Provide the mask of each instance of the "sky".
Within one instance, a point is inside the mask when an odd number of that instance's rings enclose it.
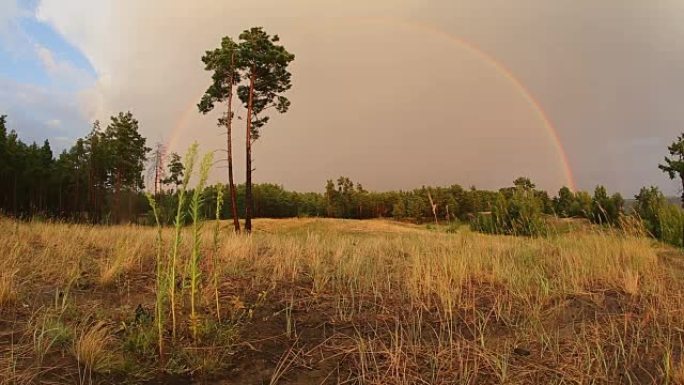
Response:
[[[243,29],[258,25],[281,37],[281,43],[297,56],[292,65],[293,87],[287,94],[293,104],[287,114],[274,116],[254,148],[255,182],[274,182],[299,191],[322,191],[326,179],[345,175],[373,190],[406,189],[428,185],[458,184],[486,188],[505,187],[522,174],[553,193],[564,184],[591,191],[598,183],[631,197],[641,186],[658,185],[669,195],[679,194],[678,184],[657,169],[669,144],[684,128],[680,105],[684,97],[684,2],[673,0],[515,0],[378,0],[374,1],[340,0],[187,1],[85,0],[0,0],[0,114],[8,114],[8,125],[27,141],[48,139],[60,151],[87,133],[96,118],[105,123],[119,111],[132,111],[149,143],[163,142],[170,151],[182,152],[196,139],[204,151],[224,148],[225,137],[215,123],[219,113],[199,114],[196,105],[211,80],[200,59],[204,52],[217,46],[222,36],[237,37]],[[244,120],[235,121],[236,175],[243,175]],[[219,165],[213,172],[214,181],[224,180],[227,171]]]

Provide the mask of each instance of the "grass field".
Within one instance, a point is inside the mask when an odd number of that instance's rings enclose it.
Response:
[[[257,220],[253,236],[233,236],[226,221],[216,249],[207,222],[200,247],[198,313],[191,317],[188,261],[192,253],[190,229],[184,229],[176,266],[175,337],[167,310],[160,327],[155,318],[158,284],[154,276],[158,234],[154,228],[129,226],[97,227],[79,225],[17,222],[0,218],[0,384],[59,383],[117,383],[320,384],[684,384],[684,257],[677,251],[645,239],[596,228],[586,228],[545,238],[502,237],[477,234],[463,228],[455,233],[389,221],[350,221],[321,219]],[[162,230],[163,251],[166,255],[173,229]]]

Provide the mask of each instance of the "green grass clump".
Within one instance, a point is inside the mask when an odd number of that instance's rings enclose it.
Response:
[[[223,185],[219,183],[216,188],[217,192],[216,201],[216,211],[215,224],[213,233],[212,274],[212,284],[213,282],[216,309],[217,321],[221,323],[220,303],[219,299],[218,280],[219,251],[220,245],[219,246],[221,224],[220,217],[223,200]]]
[[[538,201],[530,191],[519,189],[513,192],[511,198],[507,198],[499,192],[496,202],[492,208],[491,212],[485,213],[478,213],[471,222],[471,229],[483,233],[492,234],[526,236],[544,236],[548,235],[549,231],[548,227],[543,217],[541,208]]]
[[[193,336],[197,340],[198,318],[196,304],[199,285],[201,278],[200,262],[201,254],[201,235],[202,225],[201,210],[203,201],[202,195],[213,160],[213,153],[209,152],[204,156],[199,169],[199,180],[192,196],[190,207],[190,213],[192,221],[192,247],[191,256],[189,260],[190,289],[191,314],[190,319]]]
[[[184,159],[185,163],[185,172],[181,186],[178,192],[178,202],[174,224],[174,229],[171,253],[169,261],[169,292],[172,321],[172,335],[175,341],[177,328],[176,311],[176,298],[175,294],[176,282],[176,267],[179,254],[179,248],[181,244],[181,232],[186,214],[184,209],[187,190],[191,176],[193,172],[197,154],[198,147],[197,143],[193,143],[188,150]]]
[[[153,213],[156,225],[157,232],[156,237],[155,270],[155,292],[156,296],[155,307],[155,320],[157,327],[159,356],[162,357],[164,352],[163,343],[165,307],[165,303],[168,283],[168,273],[164,270],[169,265],[162,260],[163,250],[163,234],[156,202],[153,196],[148,193],[147,198]]]
[[[683,237],[684,227],[684,210],[676,205],[670,204],[665,204],[659,208],[657,216],[660,238],[664,242],[679,247],[684,247],[684,241]]]

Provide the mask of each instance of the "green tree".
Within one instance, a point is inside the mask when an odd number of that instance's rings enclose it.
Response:
[[[515,179],[513,183],[515,187],[520,188],[524,190],[532,190],[537,186],[529,179],[531,178],[523,177],[519,177]]]
[[[584,191],[579,191],[575,193],[575,198],[571,207],[570,216],[577,217],[590,218],[592,214],[592,196],[588,192]]]
[[[668,151],[671,157],[664,157],[665,163],[658,166],[662,171],[666,172],[671,179],[679,178],[682,184],[681,203],[683,209],[684,207],[684,134],[680,134],[668,148]],[[684,225],[682,228],[682,244],[684,244]]]
[[[420,194],[413,193],[407,198],[406,209],[406,215],[411,218],[418,222],[422,222],[424,217],[429,217],[430,208],[428,203],[424,197]]]
[[[655,186],[649,187],[642,187],[637,195],[635,195],[636,203],[634,210],[643,222],[646,228],[653,237],[660,239],[662,234],[660,226],[659,215],[660,209],[667,204],[667,200],[660,190]]]
[[[106,134],[100,130],[98,121],[94,123],[92,131],[85,137],[77,140],[72,147],[64,151],[55,159],[50,143],[46,140],[40,145],[34,142],[29,145],[22,142],[15,131],[7,132],[6,119],[2,116],[0,123],[0,210],[18,217],[28,217],[38,215],[97,222],[102,214],[112,211],[112,193],[119,184],[125,189],[131,190],[129,197],[129,212],[139,212],[147,209],[139,204],[141,195],[138,190],[142,181],[142,162],[136,167],[130,167],[130,159],[136,155],[136,144],[140,144],[144,149],[144,139],[137,134],[137,121],[134,135],[126,130],[114,127]],[[133,124],[132,116],[120,119],[124,126]],[[135,188],[128,188],[134,184]]]
[[[120,208],[122,191],[138,191],[144,188],[143,172],[147,154],[151,149],[145,145],[147,140],[139,134],[139,122],[133,116],[131,112],[121,112],[116,116],[112,116],[111,121],[104,133],[104,139],[107,147],[109,172],[109,185],[113,187],[115,200],[114,209],[114,220],[120,221]]]
[[[392,212],[392,216],[396,219],[403,219],[407,217],[407,206],[405,201],[403,197],[399,199],[398,199],[394,205],[393,204]]]
[[[16,131],[12,130],[7,134],[5,147],[6,155],[7,185],[6,183],[7,207],[11,208],[11,212],[15,215],[19,215],[19,189],[24,167],[24,160],[27,146],[19,140]]]
[[[355,192],[354,197],[355,205],[358,209],[357,218],[360,219],[367,218],[368,211],[370,201],[369,192],[363,188],[363,186],[359,183],[357,183]]]
[[[616,193],[612,194],[610,198],[610,202],[611,202],[610,206],[611,210],[610,213],[612,220],[612,224],[617,224],[619,219],[624,213],[625,201],[621,194],[616,192]]]
[[[54,161],[53,153],[49,141],[45,140],[42,146],[39,150],[38,156],[39,172],[38,171],[39,181],[38,201],[37,203],[39,210],[46,214],[49,209],[49,205],[48,201],[51,188],[50,183],[52,176]]]
[[[336,208],[335,210],[337,199],[338,201],[337,194],[338,194],[336,189],[333,180],[327,180],[325,188],[326,212],[328,217],[336,217]]]
[[[82,161],[86,163],[82,167],[86,170],[87,174],[89,211],[91,215],[91,220],[99,222],[105,208],[105,201],[108,189],[108,174],[111,169],[109,148],[108,144],[101,129],[99,121],[95,121],[91,131],[86,137],[83,143],[86,158]]]
[[[651,236],[664,242],[680,247],[684,247],[684,243],[681,236],[681,230],[684,225],[684,210],[676,205],[669,203],[663,194],[657,187],[652,186],[650,187],[642,187],[639,193],[635,197],[636,199],[635,212],[642,221],[646,229]]]
[[[600,185],[595,188],[594,194],[592,200],[592,213],[591,220],[599,223],[609,223],[608,213],[609,207],[610,202],[605,187]]]
[[[162,184],[168,186],[172,186],[176,191],[182,183],[185,169],[180,156],[176,152],[170,154],[170,158],[167,167],[167,177],[162,180]]]
[[[212,71],[212,83],[206,91],[198,105],[199,111],[205,114],[212,110],[216,103],[226,102],[227,108],[226,114],[219,119],[218,125],[226,127],[226,148],[228,168],[228,181],[234,230],[240,232],[240,225],[238,217],[237,196],[233,173],[232,130],[232,123],[234,115],[232,104],[234,87],[240,82],[240,74],[239,70],[243,63],[240,57],[240,47],[229,37],[224,37],[219,48],[206,52],[202,59],[206,71]]]
[[[7,206],[7,195],[8,197],[7,187],[9,184],[9,180],[8,180],[10,168],[9,167],[9,158],[7,150],[7,138],[6,115],[0,115],[0,211]]]
[[[658,188],[653,187],[643,187],[635,197],[637,202],[634,210],[641,219],[644,225],[651,236],[662,241],[678,247],[684,247],[684,243],[681,232],[684,225],[684,210],[678,206],[669,203],[663,194]]]
[[[569,217],[572,213],[572,206],[575,199],[575,195],[568,187],[564,186],[559,189],[558,196],[553,199],[554,209],[557,215],[561,217]]]
[[[680,178],[682,185],[682,190],[681,201],[683,209],[684,207],[684,134],[682,134],[676,138],[676,140],[668,147],[668,151],[671,157],[664,157],[665,163],[658,165],[659,169],[668,174],[671,179]]]
[[[290,101],[281,95],[291,88],[291,75],[287,67],[294,59],[294,55],[288,52],[283,45],[278,45],[279,39],[278,35],[270,36],[260,27],[254,27],[240,34],[239,55],[240,67],[244,72],[244,77],[247,81],[247,85],[239,85],[238,90],[238,96],[247,110],[246,127],[246,191],[245,230],[250,233],[253,206],[252,191],[252,143],[259,138],[260,130],[269,120],[269,116],[265,115],[266,109],[275,108],[278,113],[286,113],[290,105]]]
[[[269,183],[257,184],[254,187],[255,217],[284,218],[297,216],[297,201],[294,195],[283,188],[283,186]]]
[[[80,219],[85,209],[87,181],[87,169],[88,153],[86,147],[86,140],[79,138],[64,156],[63,161],[69,170],[68,180],[69,190],[65,196],[72,197],[68,210],[75,218]]]
[[[354,182],[350,178],[346,177],[339,177],[337,181],[338,200],[337,204],[339,212],[339,216],[345,218],[354,218]]]

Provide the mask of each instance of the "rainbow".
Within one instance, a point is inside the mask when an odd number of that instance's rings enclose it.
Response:
[[[474,54],[507,79],[519,92],[524,99],[535,111],[546,130],[556,150],[567,185],[571,190],[576,191],[575,179],[565,150],[560,139],[558,131],[542,107],[540,103],[515,75],[513,72],[493,57],[473,44],[434,26],[417,21],[384,17],[386,18],[366,18],[354,19],[357,21],[388,24],[417,30],[444,38]],[[189,119],[196,113],[196,105],[193,101],[188,108],[182,113],[171,133],[169,140],[165,143],[167,148],[171,148],[175,146],[181,132],[188,124]],[[201,99],[201,94],[192,101]]]
[[[432,25],[412,20],[384,17],[382,18],[365,18],[359,20],[375,23],[383,23],[417,30],[444,38],[474,54],[510,81],[513,86],[519,91],[522,96],[534,109],[549,135],[550,138],[553,143],[562,166],[565,179],[568,186],[572,191],[576,191],[576,185],[575,180],[570,163],[559,136],[558,131],[551,121],[539,102],[532,95],[532,94],[514,74],[513,72],[493,57],[473,44],[449,33]]]
[[[205,92],[201,92],[197,97],[191,100],[190,104],[181,114],[179,118],[171,131],[171,133],[167,140],[164,143],[165,148],[170,149],[168,150],[175,148],[181,133],[185,127],[189,126],[189,121],[192,116],[201,114],[198,110],[196,103],[201,99]]]

